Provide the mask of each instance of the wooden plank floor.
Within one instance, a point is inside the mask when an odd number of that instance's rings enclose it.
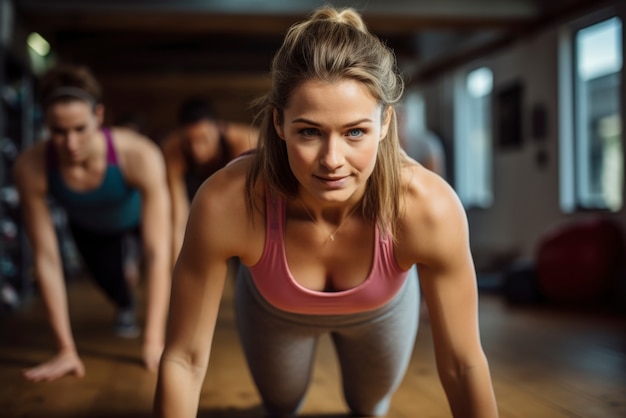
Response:
[[[501,418],[581,417],[626,418],[626,330],[624,317],[596,313],[570,312],[537,308],[512,308],[494,294],[482,294],[480,312],[483,341],[491,366]],[[0,320],[0,418],[39,417],[142,418],[150,416],[156,376],[145,371],[140,364],[140,340],[126,340],[115,337],[111,331],[113,309],[86,279],[77,279],[69,283],[70,308],[77,343],[88,372],[84,379],[66,378],[53,382],[33,384],[21,378],[21,370],[46,359],[52,354],[52,336],[45,319],[41,302],[36,298],[25,308]],[[258,398],[244,362],[233,323],[231,285],[222,304],[213,354],[201,396],[199,417],[247,418],[262,417]],[[388,418],[450,417],[444,394],[436,374],[427,312],[423,311],[413,359],[405,379],[395,397]],[[345,417],[346,409],[341,396],[336,362],[329,340],[325,338],[320,345],[312,382],[302,416],[324,418]]]

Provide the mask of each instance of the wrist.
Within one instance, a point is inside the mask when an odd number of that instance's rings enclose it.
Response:
[[[72,354],[77,355],[77,351],[75,346],[72,342],[72,344],[62,345],[59,348],[59,353],[62,354]]]
[[[163,345],[165,340],[164,335],[161,334],[163,333],[149,333],[147,331],[144,335],[144,345]]]

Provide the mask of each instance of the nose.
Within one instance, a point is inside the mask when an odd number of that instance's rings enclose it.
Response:
[[[75,151],[79,146],[79,137],[77,133],[73,132],[67,132],[65,140],[66,144],[66,148],[70,151]]]
[[[326,168],[330,171],[333,171],[342,166],[344,162],[344,159],[342,147],[343,142],[341,138],[332,135],[326,140],[321,153],[320,160],[320,164]]]

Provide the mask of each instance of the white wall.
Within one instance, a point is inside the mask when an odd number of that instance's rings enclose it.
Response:
[[[455,71],[467,71],[484,65],[490,67],[494,74],[494,91],[513,81],[521,81],[524,87],[523,98],[523,147],[518,150],[500,150],[494,144],[494,205],[487,209],[472,209],[468,211],[472,248],[478,267],[488,264],[495,258],[509,254],[519,259],[532,260],[538,241],[547,230],[562,223],[588,214],[564,214],[559,207],[559,191],[558,68],[558,48],[560,26],[555,25],[520,41],[505,50],[497,52],[442,75],[436,80],[420,88],[425,97],[427,126],[440,134],[448,149],[452,151],[454,118],[453,109],[453,82]],[[542,141],[533,140],[530,133],[530,110],[534,104],[543,104],[547,110],[548,130],[547,137]],[[547,165],[541,169],[536,162],[537,153],[543,149],[547,155]],[[626,87],[622,80],[622,115],[626,106]],[[626,211],[612,215],[626,226]],[[618,14],[626,23],[624,6]],[[453,167],[451,160],[447,166]]]

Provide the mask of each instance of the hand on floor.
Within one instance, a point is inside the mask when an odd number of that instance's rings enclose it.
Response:
[[[77,377],[82,378],[85,374],[85,369],[83,363],[75,351],[69,352],[61,352],[52,359],[33,368],[24,370],[23,374],[25,378],[33,382],[50,381],[60,378],[67,375],[74,375]]]

